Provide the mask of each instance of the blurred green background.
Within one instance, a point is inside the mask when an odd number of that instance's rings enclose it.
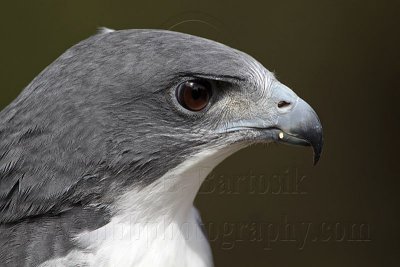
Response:
[[[104,26],[117,29],[136,28],[162,28],[194,34],[219,41],[250,54],[276,74],[278,78],[314,107],[322,120],[325,136],[325,149],[319,164],[312,168],[312,150],[279,145],[254,146],[232,156],[215,169],[203,187],[196,201],[210,237],[216,266],[398,266],[400,246],[399,215],[399,122],[399,95],[400,61],[399,54],[400,2],[371,0],[357,1],[223,1],[94,1],[52,0],[20,1],[2,1],[0,12],[0,109],[8,105],[39,72],[72,45],[96,32],[97,27]]]

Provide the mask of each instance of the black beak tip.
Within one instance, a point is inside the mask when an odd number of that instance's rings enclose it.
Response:
[[[313,148],[314,156],[314,160],[313,165],[316,166],[316,165],[319,161],[320,157],[322,153],[323,145],[323,141],[322,134],[321,132],[320,139],[316,142],[311,144]]]
[[[314,157],[313,166],[316,166],[320,158],[320,154],[314,153]]]

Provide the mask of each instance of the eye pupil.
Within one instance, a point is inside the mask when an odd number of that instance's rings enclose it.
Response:
[[[180,105],[187,109],[191,111],[201,111],[206,107],[209,102],[211,95],[211,87],[208,82],[200,81],[188,81],[179,85],[176,91],[176,96],[178,101]]]
[[[198,88],[193,88],[192,91],[192,97],[195,101],[196,100],[199,98],[200,98],[201,94],[199,89],[198,91]]]

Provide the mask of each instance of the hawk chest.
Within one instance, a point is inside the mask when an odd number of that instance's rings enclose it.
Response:
[[[92,242],[93,252],[89,255],[92,266],[167,266],[182,267],[186,266],[201,267],[212,266],[212,258],[210,248],[199,223],[199,219],[197,211],[193,207],[187,218],[178,218],[172,221],[166,218],[153,221],[141,222],[115,222],[111,221],[108,225],[89,234],[90,242]]]
[[[196,209],[193,206],[187,218],[179,217],[172,221],[166,218],[152,221],[129,221],[118,218],[114,218],[106,225],[94,231],[83,233],[76,238],[77,242],[82,249],[76,249],[72,251],[64,257],[50,260],[42,264],[41,267],[52,266],[69,266],[118,267],[137,267],[141,266],[180,267],[208,267],[213,266],[211,252],[208,242],[199,223],[200,220]]]

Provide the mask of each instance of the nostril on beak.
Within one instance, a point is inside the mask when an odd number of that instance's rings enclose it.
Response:
[[[284,101],[280,101],[278,104],[278,108],[284,108],[290,106],[291,103]]]

